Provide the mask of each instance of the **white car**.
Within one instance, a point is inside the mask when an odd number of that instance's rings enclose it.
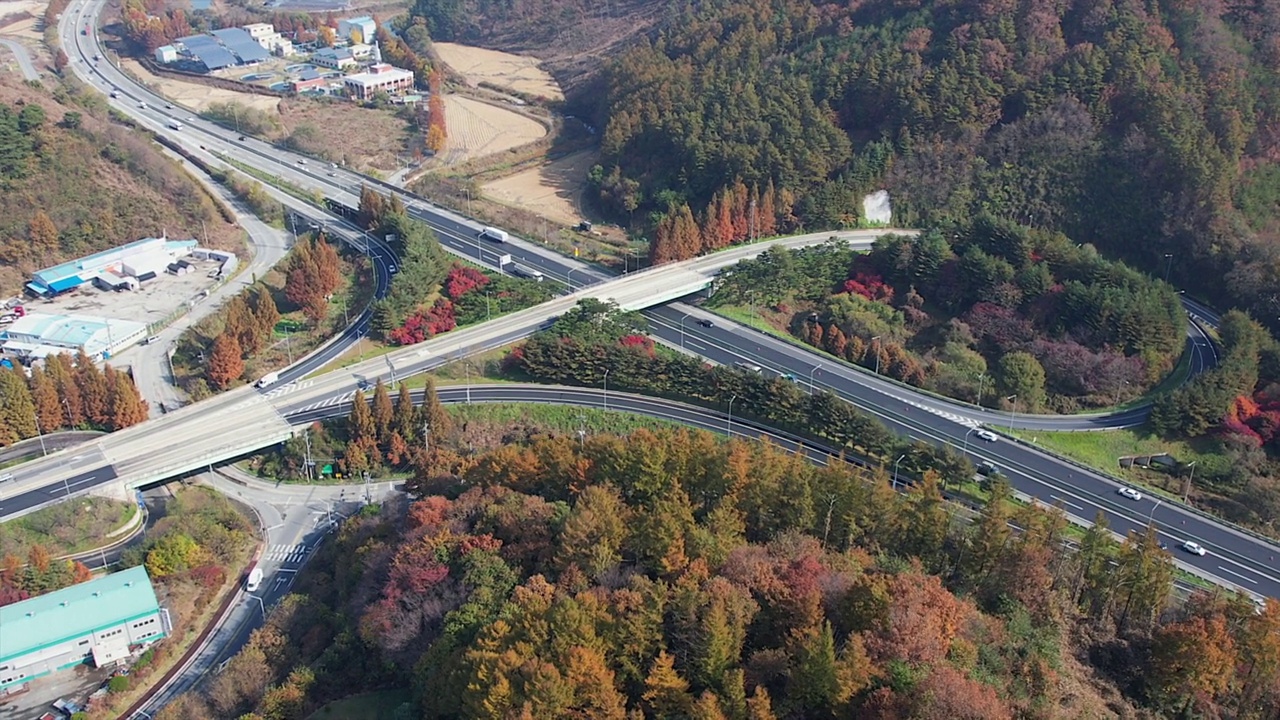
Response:
[[[1143,497],[1141,493],[1135,489],[1128,487],[1124,487],[1122,486],[1116,491],[1121,495],[1134,501],[1140,501]]]
[[[998,436],[992,431],[984,429],[978,429],[975,434],[984,441],[991,442],[995,442],[998,440]]]
[[[1206,549],[1194,541],[1188,540],[1181,545],[1183,549],[1188,552],[1200,556],[1206,556]]]

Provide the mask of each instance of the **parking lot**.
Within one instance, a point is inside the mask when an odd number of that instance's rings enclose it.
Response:
[[[153,279],[142,283],[138,289],[118,291],[103,290],[91,283],[87,283],[74,290],[48,300],[28,298],[25,304],[28,311],[49,314],[77,314],[140,322],[150,325],[164,320],[182,308],[189,301],[199,302],[201,293],[215,287],[217,280],[209,276],[218,270],[219,262],[211,260],[196,260],[187,256],[186,261],[195,267],[194,271],[183,276],[176,276],[163,271]]]
[[[83,665],[31,681],[28,692],[0,699],[0,720],[37,720],[44,712],[54,711],[52,703],[60,698],[82,702],[111,675],[110,668],[93,668],[88,665]]]

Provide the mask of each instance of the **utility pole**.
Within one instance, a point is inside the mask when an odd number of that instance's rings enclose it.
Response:
[[[309,429],[304,428],[304,440],[306,448],[306,454],[304,460],[304,470],[308,483],[312,482],[312,470],[314,466],[314,461],[312,457],[312,449],[309,436]]]

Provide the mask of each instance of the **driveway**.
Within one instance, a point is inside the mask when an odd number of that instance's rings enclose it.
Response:
[[[15,55],[24,78],[29,81],[35,81],[39,80],[39,74],[36,69],[26,48],[16,40],[0,38],[0,43],[8,47]]]

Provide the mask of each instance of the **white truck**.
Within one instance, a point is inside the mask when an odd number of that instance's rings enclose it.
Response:
[[[544,278],[543,273],[537,270],[518,263],[512,263],[510,267],[513,275],[533,280],[537,282],[542,282]]]
[[[506,231],[492,227],[484,227],[478,236],[498,243],[504,243],[509,240],[509,235]]]
[[[170,120],[168,123],[168,127],[172,129],[178,131],[182,131],[183,127],[182,123],[176,120]]]
[[[248,592],[254,592],[260,587],[263,579],[263,572],[261,568],[255,567],[249,574],[246,581],[245,590]]]
[[[279,380],[279,371],[274,371],[265,375],[255,383],[255,387],[264,388],[275,383]]]

